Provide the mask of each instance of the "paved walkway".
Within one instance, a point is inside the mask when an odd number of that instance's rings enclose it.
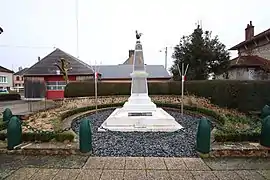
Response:
[[[214,180],[218,179],[225,180],[237,180],[248,179],[253,180],[270,179],[270,159],[249,159],[245,158],[221,159],[207,159],[203,160],[199,158],[178,158],[134,157],[98,157],[76,156],[26,156],[4,155],[0,155],[0,179],[10,179],[19,180],[23,179],[40,180],[51,179],[60,180],[64,179],[69,180],[75,179],[80,180],[109,180],[107,179],[116,180],[120,179],[131,180],[157,179],[180,180],[189,180],[193,179],[206,180]]]

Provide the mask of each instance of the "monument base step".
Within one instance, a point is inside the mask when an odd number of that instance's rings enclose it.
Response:
[[[157,108],[153,111],[151,111],[151,116],[149,116],[149,111],[145,110],[137,111],[133,111],[133,113],[138,113],[138,116],[135,115],[129,116],[130,111],[128,111],[124,108],[118,108],[106,119],[99,129],[99,131],[104,131],[108,130],[112,131],[131,132],[139,131],[142,132],[173,132],[179,130],[183,128],[178,122],[176,122],[174,118],[161,108]]]

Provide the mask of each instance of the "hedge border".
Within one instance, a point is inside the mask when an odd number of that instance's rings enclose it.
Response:
[[[231,109],[238,109],[239,111],[247,113],[251,111],[256,111],[260,110],[266,104],[270,104],[270,96],[268,90],[270,87],[269,81],[262,80],[260,81],[254,81],[250,80],[246,81],[242,80],[210,80],[202,80],[200,81],[189,81],[185,82],[185,94],[194,95],[200,97],[204,97],[208,99],[213,103],[221,107],[225,107]],[[181,95],[181,81],[167,81],[165,82],[148,82],[149,95]],[[66,86],[64,94],[65,94],[65,97],[81,97],[94,96],[95,92],[94,86],[94,82],[89,81],[87,82],[71,82]],[[131,83],[129,82],[116,83],[112,82],[98,82],[98,96],[115,95],[130,95],[130,89]]]
[[[194,112],[200,113],[204,115],[212,117],[215,122],[219,124],[224,124],[225,120],[225,117],[211,110],[194,106],[190,106],[184,105],[184,109],[189,111]],[[85,106],[87,107],[83,107],[71,110],[64,113],[60,116],[60,118],[62,121],[67,118],[71,116],[76,114],[81,113],[95,109],[95,106]],[[177,109],[180,109],[181,106],[178,104],[173,104],[160,102],[156,101],[157,102],[153,102],[158,106],[161,107]],[[125,102],[121,102],[119,103],[118,103],[98,105],[98,109],[100,109],[112,107],[112,108],[115,107],[123,106]]]
[[[225,133],[220,130],[218,130],[214,133],[215,141],[219,142],[236,141],[242,141],[249,140],[247,141],[257,142],[259,138],[260,134],[259,132],[232,133]],[[27,133],[23,133],[23,140],[32,141],[38,141],[47,142],[53,139],[55,139],[60,142],[66,140],[72,141],[75,137],[75,135],[70,132],[69,131],[70,135],[67,135],[68,131],[63,133],[57,134],[52,134],[45,136],[41,133],[35,133],[31,132]],[[190,106],[184,105],[184,109],[192,113],[199,113],[200,115],[204,115],[210,117],[212,121],[213,121],[219,125],[223,125],[225,123],[226,117],[215,112],[209,109],[197,107],[195,106]],[[60,115],[60,120],[63,121],[67,118],[73,115],[93,110],[95,110],[96,106],[88,106],[84,107],[78,108],[71,110],[70,110]],[[181,108],[180,104],[175,104],[159,102],[155,102],[157,106],[166,108],[179,109]],[[119,103],[118,103],[98,105],[98,110],[101,110],[105,108],[110,108],[122,106],[126,102],[121,102]],[[0,133],[0,140],[2,140],[6,138],[6,134],[4,133]],[[67,136],[67,138],[66,139],[61,136]],[[0,127],[1,129],[1,125],[0,123]],[[60,135],[63,134],[65,135]]]
[[[75,135],[73,132],[69,131],[64,131],[66,132],[59,133],[49,132],[51,133],[46,133],[28,132],[23,132],[22,135],[22,141],[26,141],[24,142],[31,141],[31,142],[34,141],[48,142],[54,139],[58,142],[63,142],[66,140],[70,141],[70,142],[74,140],[75,139]],[[6,122],[0,121],[0,131],[6,130],[8,125],[8,123]],[[7,133],[4,132],[0,132],[0,140],[5,141],[7,137]]]
[[[0,94],[0,101],[10,101],[21,100],[21,95],[16,93],[15,94],[11,93],[9,94]]]
[[[237,142],[244,141],[259,142],[260,132],[242,132],[244,133],[234,132],[226,133],[218,129],[214,132],[214,138],[216,142],[226,142],[233,141]],[[219,125],[223,125],[224,124],[226,120],[226,116],[225,115],[221,115],[209,109],[197,107],[195,106],[189,106],[185,105],[183,110],[186,110],[194,114],[194,113],[198,113],[200,115],[204,115],[210,117],[211,120]],[[67,118],[73,115],[84,112],[94,110],[96,106],[86,106],[88,107],[84,107],[71,110],[61,115],[61,119],[62,121]],[[157,106],[166,108],[179,109],[180,109],[181,105],[179,104],[175,104],[159,102],[154,102]],[[98,110],[102,110],[103,108],[107,108],[112,107],[110,108],[116,107],[123,106],[124,102],[120,102],[122,103],[107,104],[101,105],[98,106]]]

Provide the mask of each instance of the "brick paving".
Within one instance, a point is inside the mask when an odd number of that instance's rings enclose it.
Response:
[[[194,158],[179,158],[147,157],[93,157],[73,155],[69,156],[25,156],[0,154],[0,179],[16,180],[27,179],[47,180],[51,179],[56,180],[109,180],[145,180],[154,180],[158,179],[171,180],[233,180],[251,180],[270,179],[270,158],[210,158],[206,159]]]

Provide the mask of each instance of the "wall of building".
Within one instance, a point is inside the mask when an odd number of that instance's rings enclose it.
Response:
[[[14,88],[24,88],[24,80],[23,76],[19,75],[14,75],[13,78],[13,84]]]
[[[267,39],[266,39],[264,39],[257,43],[257,47],[255,44],[256,43],[249,45],[245,46],[249,49],[242,48],[240,49],[239,50],[240,55],[244,56],[247,55],[256,55],[270,60],[270,41],[269,43]]]
[[[4,72],[0,72],[0,88],[6,88],[8,89],[13,87],[13,74],[11,73]]]
[[[270,80],[270,73],[266,73],[266,72],[260,69],[252,68],[236,68],[228,71],[228,79],[231,80]],[[215,79],[226,79],[226,76],[224,75],[220,75],[215,77],[217,78]]]

